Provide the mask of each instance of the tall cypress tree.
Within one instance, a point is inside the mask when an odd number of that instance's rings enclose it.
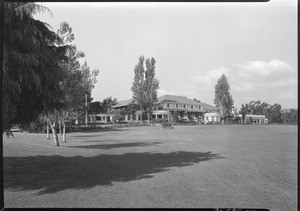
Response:
[[[145,73],[144,66],[144,57],[140,55],[138,64],[135,66],[134,71],[134,77],[133,84],[131,90],[133,93],[133,98],[139,106],[141,111],[144,108],[145,104],[145,100],[146,98],[144,86],[145,82],[144,73]]]
[[[216,107],[220,109],[223,119],[229,116],[233,105],[234,103],[232,97],[230,93],[230,86],[225,75],[223,73],[222,75],[218,80],[216,85],[215,86],[215,94],[214,103],[216,106]]]
[[[157,91],[159,88],[159,83],[158,79],[155,78],[155,64],[156,62],[154,58],[151,58],[151,61],[150,59],[146,59],[146,63],[145,80],[145,86],[144,86],[146,97],[146,106],[148,117],[148,123],[149,121],[151,112],[153,104],[156,102],[157,102]]]

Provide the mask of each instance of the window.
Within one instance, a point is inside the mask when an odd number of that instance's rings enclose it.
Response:
[[[96,116],[95,118],[97,121],[101,121],[101,117],[100,116]]]
[[[178,108],[178,104],[176,104],[176,108]]]
[[[170,106],[168,102],[167,105],[168,108]]]
[[[191,105],[191,109],[193,109],[193,105]]]
[[[183,105],[183,108],[186,108],[186,105]]]

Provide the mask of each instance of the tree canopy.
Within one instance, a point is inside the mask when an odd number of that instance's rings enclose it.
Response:
[[[222,116],[222,117],[226,117],[230,115],[231,110],[234,103],[232,97],[230,93],[230,86],[225,75],[223,73],[222,75],[218,80],[216,85],[215,86],[215,94],[214,103],[216,106],[216,107],[220,109]]]
[[[76,46],[72,44],[74,37],[72,30],[68,23],[64,22],[60,26],[59,30],[55,33],[48,24],[40,21],[33,18],[33,15],[45,11],[52,12],[47,8],[32,2],[4,2],[3,64],[2,109],[2,132],[9,130],[13,124],[28,124],[42,115],[52,115],[56,119],[66,115],[70,116],[72,112],[77,114],[86,110],[84,98],[87,93],[90,102],[92,100],[91,96],[91,92],[94,87],[99,70],[95,70],[91,71],[86,62],[82,66],[78,59],[83,58],[84,54],[76,49]],[[62,114],[62,111],[67,111],[67,113]]]
[[[240,112],[243,116],[243,120],[246,114],[264,115],[268,118],[268,122],[271,123],[283,123],[282,114],[283,113],[281,109],[282,109],[281,105],[276,103],[273,105],[271,105],[265,102],[262,102],[259,100],[255,101],[252,101],[248,103],[242,105]],[[288,122],[288,120],[285,116],[285,122]]]
[[[145,70],[144,69],[144,57],[140,55],[138,64],[135,66],[134,71],[134,77],[133,84],[131,90],[133,94],[133,98],[139,106],[141,110],[144,107],[146,99],[145,100],[146,96],[144,90],[144,86],[145,82],[144,75]]]
[[[62,69],[59,63],[66,59],[65,55],[67,46],[57,46],[56,44],[60,41],[60,37],[54,32],[50,28],[48,24],[40,21],[33,18],[33,15],[39,12],[50,11],[47,8],[31,2],[4,2],[4,16],[3,49],[3,59],[2,112],[2,131],[9,130],[12,124],[27,123],[37,118],[41,112],[47,109],[52,109],[59,106],[63,97],[63,93],[60,88],[63,78]]]
[[[158,79],[155,78],[155,66],[156,62],[154,58],[147,58],[145,63],[146,67],[146,72],[144,66],[144,62],[145,60],[143,56],[140,56],[138,64],[135,66],[134,71],[135,75],[134,76],[133,84],[131,90],[133,93],[133,98],[139,106],[141,111],[142,110],[147,110],[148,114],[148,119],[153,105],[157,100],[157,91],[159,88],[159,83]]]

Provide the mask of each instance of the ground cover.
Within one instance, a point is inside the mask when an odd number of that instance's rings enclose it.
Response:
[[[175,126],[173,130],[161,130],[160,126],[123,128],[93,132],[69,133],[67,142],[58,147],[53,146],[53,141],[45,139],[45,134],[14,133],[14,138],[8,139],[3,135],[4,195],[5,207],[158,207],[211,207],[267,208],[271,210],[297,210],[297,126],[287,125],[197,125],[195,126]]]

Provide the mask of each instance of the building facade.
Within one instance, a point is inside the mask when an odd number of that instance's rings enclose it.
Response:
[[[203,115],[206,113],[217,113],[218,109],[215,107],[205,103],[195,101],[183,96],[169,95],[164,95],[159,97],[157,102],[153,105],[152,110],[152,114],[151,119],[160,119],[168,121],[173,121],[175,115],[179,119],[187,121],[203,121]],[[125,115],[125,121],[129,122],[132,121],[138,121],[142,120],[142,112],[138,111],[133,114],[129,114]],[[119,101],[118,104],[112,107],[114,109],[120,109],[118,110],[126,109],[130,103],[134,103],[134,99],[129,99],[131,100]]]
[[[257,115],[251,114],[247,114],[245,115],[245,119],[244,123],[259,124],[268,124],[268,120],[265,115]],[[242,117],[242,115],[239,116]]]
[[[205,113],[204,116],[204,122],[205,124],[212,123],[220,123],[221,121],[221,115],[218,113]]]
[[[98,124],[108,124],[114,121],[114,115],[104,114],[90,114],[89,117],[89,123]]]

